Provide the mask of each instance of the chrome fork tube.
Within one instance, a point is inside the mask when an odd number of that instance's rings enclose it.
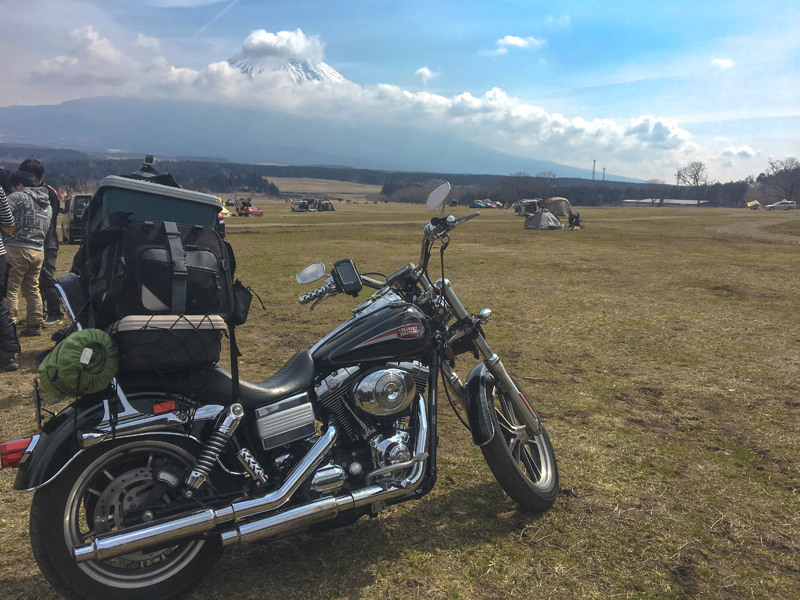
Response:
[[[528,400],[522,396],[498,356],[491,350],[483,336],[476,331],[473,337],[474,346],[498,384],[502,387],[516,409],[516,412],[535,435],[539,435],[541,431],[541,424],[535,410]],[[444,295],[449,305],[460,322],[470,320],[470,316],[453,291],[448,280],[444,278],[441,282]]]

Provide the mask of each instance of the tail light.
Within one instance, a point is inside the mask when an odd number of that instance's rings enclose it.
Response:
[[[0,463],[3,468],[16,468],[33,440],[33,436],[29,437],[0,443]]]
[[[69,219],[70,222],[74,222],[75,212],[76,199],[73,197],[72,201],[70,202]]]

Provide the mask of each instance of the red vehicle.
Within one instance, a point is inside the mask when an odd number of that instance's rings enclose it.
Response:
[[[242,201],[241,205],[237,207],[237,212],[238,216],[242,217],[247,216],[263,216],[263,210],[260,209],[251,205],[250,201]]]

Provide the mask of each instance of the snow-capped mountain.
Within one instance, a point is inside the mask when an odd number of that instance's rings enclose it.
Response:
[[[302,61],[294,59],[288,59],[276,67],[272,65],[260,64],[248,57],[238,54],[227,61],[233,67],[238,68],[244,73],[252,78],[264,72],[281,71],[286,71],[296,83],[300,84],[313,81],[323,81],[335,83],[342,83],[347,81],[339,72],[324,62],[318,62]]]

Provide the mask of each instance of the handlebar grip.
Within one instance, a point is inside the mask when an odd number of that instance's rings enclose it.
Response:
[[[311,301],[324,294],[324,286],[307,294],[299,297],[298,301],[301,305],[306,304]]]

